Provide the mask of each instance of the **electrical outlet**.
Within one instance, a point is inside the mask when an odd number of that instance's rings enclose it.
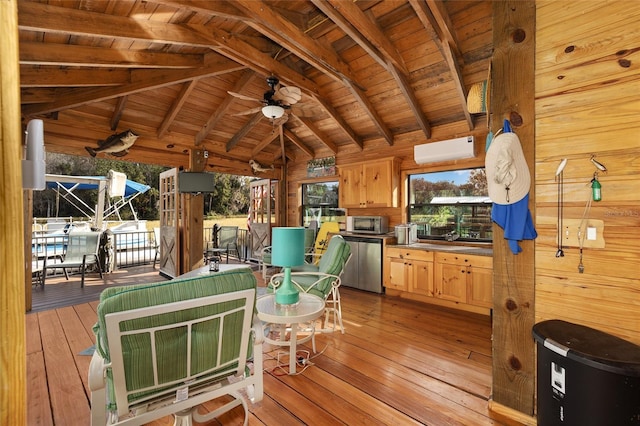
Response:
[[[563,219],[562,236],[562,245],[568,247],[580,247],[580,240],[582,240],[582,248],[605,248],[604,232],[604,223],[602,220],[592,219],[588,219],[584,221],[581,219]],[[582,231],[586,235],[579,235],[580,227],[582,224]]]

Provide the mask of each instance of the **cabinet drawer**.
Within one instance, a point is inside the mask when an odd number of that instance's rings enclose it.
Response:
[[[453,253],[437,252],[435,255],[435,260],[436,262],[460,265],[471,266],[483,268],[492,268],[493,260],[491,256],[463,255],[465,254]]]
[[[434,252],[423,250],[414,250],[406,248],[398,248],[395,247],[391,248],[386,248],[386,256],[405,259],[409,260],[413,260],[434,261]]]

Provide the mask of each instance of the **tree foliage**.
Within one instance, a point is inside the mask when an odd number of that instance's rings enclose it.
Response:
[[[100,158],[83,157],[52,153],[47,153],[46,160],[46,173],[73,176],[107,176],[110,170],[124,173],[129,180],[150,186],[149,190],[135,198],[132,202],[133,207],[139,219],[150,220],[157,220],[159,216],[159,174],[169,168],[160,166]],[[231,215],[248,213],[249,203],[249,183],[251,178],[231,175],[214,173],[215,193],[205,194],[203,214],[210,214]],[[34,191],[33,200],[33,217],[78,217],[82,215],[71,202],[56,194],[54,190],[49,189],[42,191]],[[98,197],[97,190],[84,190],[75,192],[87,205],[92,207],[96,205]],[[121,214],[123,220],[132,219],[133,215],[129,209],[122,209]],[[110,217],[109,220],[117,220],[117,217]]]

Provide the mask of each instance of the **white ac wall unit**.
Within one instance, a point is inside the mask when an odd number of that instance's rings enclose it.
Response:
[[[423,144],[414,146],[414,159],[417,164],[422,164],[462,159],[471,158],[475,157],[474,142],[474,136],[467,136],[459,138]]]

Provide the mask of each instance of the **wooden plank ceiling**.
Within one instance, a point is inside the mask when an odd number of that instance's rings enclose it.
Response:
[[[140,136],[124,160],[173,166],[189,166],[189,151],[199,148],[208,151],[207,170],[250,175],[249,159],[276,166],[286,161],[305,161],[309,159],[357,152],[382,142],[389,145],[408,133],[427,143],[434,127],[463,122],[471,131],[480,118],[468,112],[465,98],[471,84],[485,80],[492,52],[491,1],[386,0],[325,0],[227,1],[187,0],[107,0],[18,1],[22,109],[24,124],[31,118],[44,118],[46,151],[87,156],[84,146],[97,147],[97,141],[130,128]],[[278,77],[281,87],[299,87],[303,98],[286,110],[285,118],[274,122],[259,112],[269,76]]]

